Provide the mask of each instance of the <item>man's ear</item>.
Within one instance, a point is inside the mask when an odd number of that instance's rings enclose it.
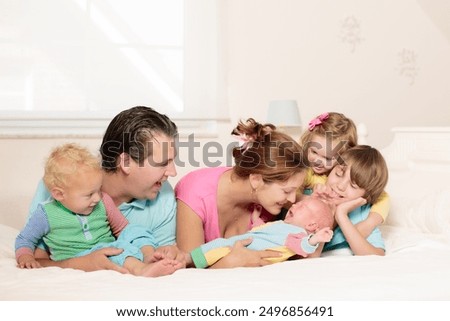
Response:
[[[122,172],[126,173],[124,174],[129,174],[130,172],[130,161],[131,159],[129,154],[125,153],[121,153],[119,157],[119,166]]]
[[[64,190],[62,188],[58,187],[53,187],[50,191],[50,192],[52,196],[55,200],[60,201],[64,199]]]
[[[264,182],[261,174],[250,174],[249,177],[250,184],[252,188],[252,190],[256,191],[259,188],[263,185],[264,185]]]

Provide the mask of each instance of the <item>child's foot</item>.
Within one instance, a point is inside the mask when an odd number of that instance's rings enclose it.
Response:
[[[181,263],[175,260],[166,259],[162,259],[162,260],[152,263],[145,264],[145,265],[141,270],[140,274],[141,276],[152,277],[156,277],[160,276],[169,275],[173,273],[182,267]]]

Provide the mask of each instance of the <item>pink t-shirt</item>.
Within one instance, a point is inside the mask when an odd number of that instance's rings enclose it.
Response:
[[[184,176],[177,184],[174,189],[176,198],[182,201],[192,209],[201,219],[203,223],[205,243],[220,237],[218,217],[217,198],[218,183],[220,178],[223,173],[231,169],[231,167],[214,167],[212,168],[204,168],[193,171]]]

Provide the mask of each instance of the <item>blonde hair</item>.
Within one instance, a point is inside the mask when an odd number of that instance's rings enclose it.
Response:
[[[368,145],[358,145],[348,150],[341,155],[343,163],[342,165],[350,165],[350,180],[365,190],[365,194],[363,197],[368,201],[367,202],[372,204],[377,201],[387,185],[388,179],[388,169],[384,158],[378,150]]]
[[[68,183],[73,175],[77,174],[81,167],[94,169],[95,170],[101,170],[99,159],[94,156],[85,148],[73,143],[67,143],[53,149],[47,159],[45,166],[45,170],[43,179],[46,186],[49,190],[54,187],[67,187]]]
[[[240,121],[237,126],[232,132],[233,135],[244,137],[247,141],[243,146],[234,148],[233,153],[235,160],[235,165],[232,170],[238,177],[245,178],[252,174],[260,174],[265,182],[287,181],[294,175],[298,173],[303,172],[306,168],[301,147],[292,137],[277,130],[273,124],[263,124],[256,122],[252,117],[245,122]]]
[[[332,140],[343,142],[340,152],[344,152],[349,149],[357,145],[357,129],[353,121],[341,113],[334,112],[330,112],[319,115],[311,121],[311,123],[319,119],[315,125],[310,127],[306,132],[304,132],[300,139],[300,143],[302,146],[304,153],[306,154],[314,135],[317,135],[323,137],[327,137],[328,132]]]

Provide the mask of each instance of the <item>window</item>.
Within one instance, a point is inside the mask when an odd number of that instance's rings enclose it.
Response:
[[[98,129],[104,130],[106,123],[120,110],[137,105],[151,106],[177,120],[191,119],[208,121],[227,118],[227,111],[224,105],[224,85],[218,51],[218,0],[66,0],[42,0],[38,1],[16,0],[0,2],[2,17],[0,23],[0,124],[3,132],[10,133],[25,128],[36,134],[59,128],[77,133],[98,134]]]

